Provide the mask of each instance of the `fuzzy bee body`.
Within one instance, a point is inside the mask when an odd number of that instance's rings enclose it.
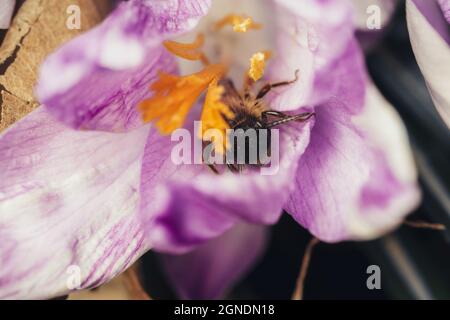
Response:
[[[273,88],[290,84],[296,81],[298,77],[298,72],[296,72],[296,76],[294,80],[264,85],[256,95],[247,89],[240,93],[235,87],[231,79],[226,78],[221,80],[220,84],[225,88],[222,98],[222,102],[227,105],[234,116],[231,118],[225,118],[231,129],[235,131],[241,129],[244,133],[248,130],[255,130],[257,139],[253,141],[246,136],[244,146],[233,140],[233,153],[234,161],[231,163],[227,163],[228,168],[234,172],[240,172],[245,165],[254,165],[259,166],[264,162],[259,157],[261,153],[259,149],[262,145],[267,147],[265,154],[270,157],[271,143],[271,128],[293,121],[306,121],[314,115],[313,113],[304,113],[297,115],[288,115],[268,108],[263,99],[266,94]],[[256,148],[258,157],[255,162],[250,161],[251,148]],[[239,163],[237,157],[240,151],[244,151],[245,159],[244,163]],[[210,166],[216,173],[218,171],[210,165]],[[261,141],[261,139],[266,139],[266,141]],[[251,144],[256,142],[256,146]]]
[[[266,126],[266,122],[263,118],[263,113],[268,110],[262,99],[257,99],[251,92],[247,92],[240,94],[235,88],[231,79],[224,79],[221,84],[226,88],[222,100],[230,109],[234,116],[233,118],[227,120],[230,127],[235,132],[242,130],[243,134],[249,130],[255,130],[256,134],[256,142],[249,139],[249,137],[245,137],[244,144],[239,144],[236,135],[232,141],[233,154],[234,160],[232,164],[228,163],[228,167],[231,171],[240,172],[244,165],[259,165],[263,162],[259,158],[261,144],[267,146],[267,155],[270,156],[270,149],[271,138],[270,131]],[[256,149],[257,160],[253,164],[250,157],[252,147]],[[239,152],[243,152],[245,159],[243,164],[238,161]],[[262,133],[264,129],[265,134]],[[264,139],[267,141],[260,141]]]

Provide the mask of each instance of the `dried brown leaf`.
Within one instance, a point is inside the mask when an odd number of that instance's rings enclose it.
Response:
[[[123,274],[116,277],[109,282],[96,289],[92,290],[84,290],[73,292],[69,295],[68,300],[133,300],[132,294],[129,291],[126,286],[126,280]]]
[[[0,132],[31,111],[39,105],[33,95],[33,89],[36,82],[39,66],[48,54],[67,41],[88,30],[103,20],[110,9],[108,0],[26,0],[22,6],[16,16],[0,48]],[[81,10],[81,30],[71,30],[66,27],[66,22],[69,16],[66,11],[69,5],[78,5]]]
[[[7,128],[8,125],[12,124],[18,120],[23,116],[27,114],[36,108],[38,104],[31,102],[25,102],[22,100],[4,90],[2,90],[0,94],[0,101],[2,102],[0,128],[0,132]]]

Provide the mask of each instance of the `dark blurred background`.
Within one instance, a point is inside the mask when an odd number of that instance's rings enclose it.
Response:
[[[379,240],[368,242],[350,242],[338,244],[319,244],[314,251],[305,285],[304,299],[450,299],[450,201],[449,192],[450,170],[450,132],[435,111],[411,48],[405,18],[404,3],[400,3],[396,14],[380,42],[367,53],[367,63],[370,74],[380,90],[399,112],[407,127],[420,174],[420,181],[424,196],[422,205],[409,219],[445,224],[447,231],[420,229],[405,226]],[[261,262],[231,293],[227,298],[244,299],[290,299],[293,291],[305,248],[311,236],[286,214],[273,229],[270,245]],[[175,297],[166,282],[155,254],[150,252],[143,257],[144,284],[151,296],[157,299],[167,299]],[[365,282],[369,276],[366,272],[367,267],[374,264],[381,267],[381,290],[368,290]]]

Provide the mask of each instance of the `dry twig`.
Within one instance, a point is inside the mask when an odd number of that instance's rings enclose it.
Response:
[[[404,220],[404,224],[410,227],[428,229],[441,231],[446,230],[446,229],[445,225],[437,223],[431,223],[423,221],[418,220],[414,221],[410,220],[406,220],[405,222]]]
[[[301,266],[300,272],[296,283],[296,287],[294,292],[292,296],[292,300],[301,300],[303,299],[303,295],[304,285],[309,265],[312,253],[314,248],[320,241],[316,238],[313,237],[309,242],[306,247]]]

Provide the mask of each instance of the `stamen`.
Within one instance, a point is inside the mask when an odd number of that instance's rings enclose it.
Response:
[[[231,119],[235,116],[228,106],[221,101],[221,98],[224,91],[224,87],[217,84],[217,80],[215,78],[209,85],[201,117],[202,125],[202,130],[200,133],[200,139],[204,137],[206,131],[210,129],[215,129],[220,131],[222,135],[222,142],[216,141],[214,135],[210,138],[214,144],[215,150],[217,153],[224,154],[228,146],[226,135],[226,130],[230,128],[226,119]]]
[[[204,43],[204,34],[198,34],[195,41],[192,43],[181,43],[173,41],[167,40],[163,43],[166,49],[173,54],[182,58],[189,60],[201,60],[204,64],[208,66],[209,62],[206,56],[200,49]]]
[[[221,29],[225,26],[228,25],[232,25],[235,32],[239,32],[241,33],[246,32],[251,29],[261,29],[263,24],[255,23],[251,17],[243,16],[244,15],[229,14],[222,19],[216,23],[215,27],[216,31]]]
[[[151,85],[151,89],[155,94],[149,99],[142,101],[139,106],[144,122],[156,121],[155,125],[162,134],[170,134],[176,129],[182,127],[188,113],[200,95],[208,86],[213,81],[218,81],[225,73],[225,67],[220,64],[213,64],[206,67],[200,72],[186,76],[177,76],[164,73],[160,73],[159,79]]]
[[[258,52],[253,55],[250,60],[250,67],[248,71],[248,75],[252,80],[256,82],[258,80],[263,76],[266,64],[266,62],[271,56],[271,52],[269,51],[266,51],[262,52]]]

